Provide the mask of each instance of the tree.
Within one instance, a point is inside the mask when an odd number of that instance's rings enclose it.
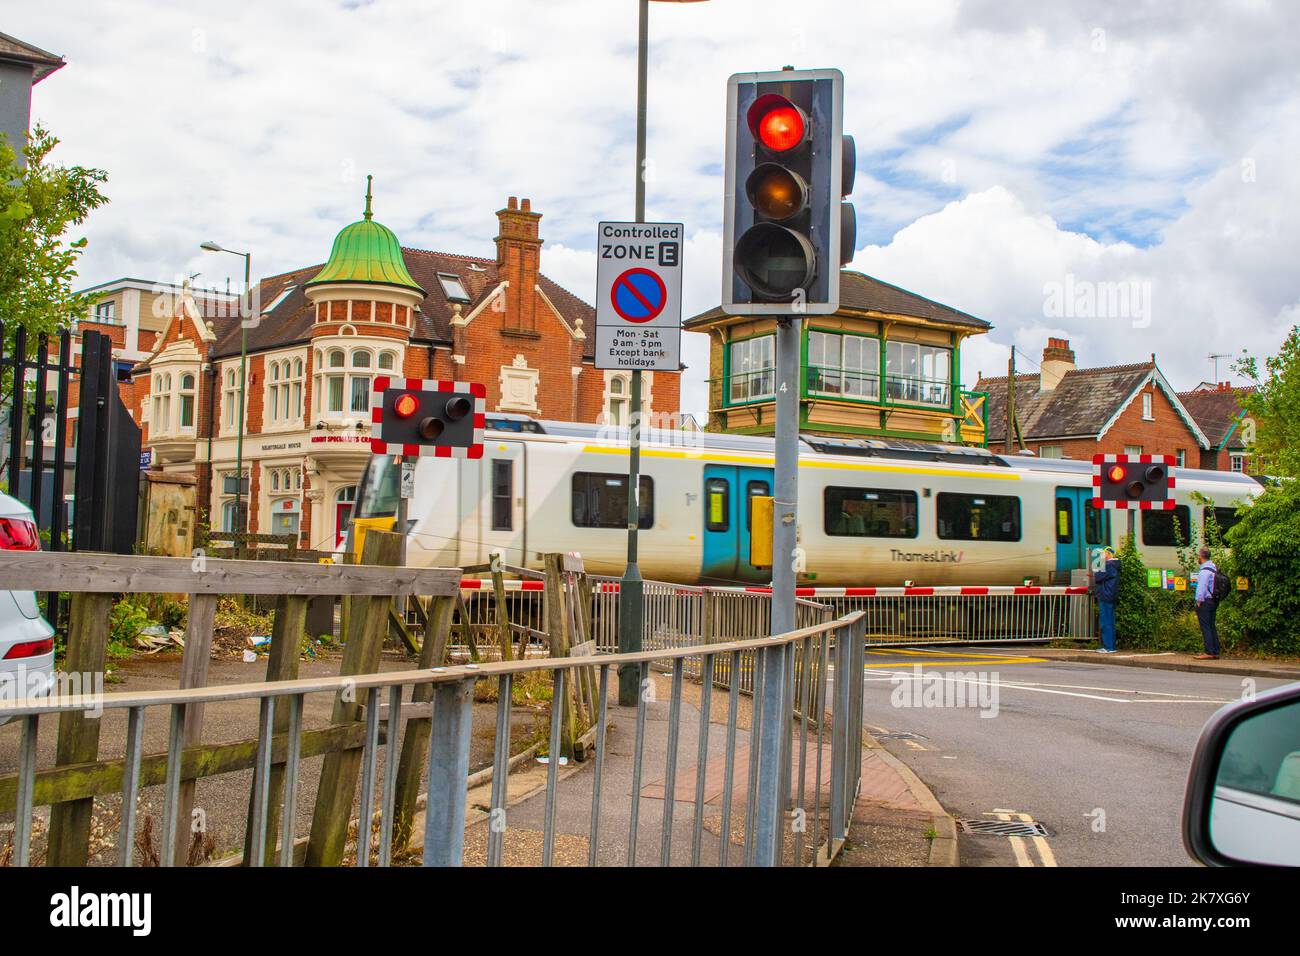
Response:
[[[1288,480],[1266,489],[1249,507],[1242,510],[1240,521],[1224,536],[1232,550],[1233,570],[1248,579],[1249,589],[1240,594],[1240,625],[1253,647],[1274,653],[1295,654],[1300,651],[1300,545],[1300,481]]]
[[[30,132],[24,151],[26,165],[18,163],[14,149],[0,137],[0,319],[6,320],[6,351],[12,346],[12,331],[18,324],[25,328],[34,349],[36,333],[51,332],[66,324],[69,316],[89,309],[90,299],[73,291],[78,261],[86,246],[85,237],[67,238],[69,228],[82,225],[89,213],[109,201],[99,188],[107,179],[106,171],[78,166],[58,166],[47,161],[59,140],[38,124]]]
[[[1252,470],[1256,473],[1292,477],[1300,477],[1300,416],[1296,411],[1300,406],[1300,327],[1292,327],[1278,354],[1265,359],[1262,374],[1256,359],[1246,353],[1232,365],[1233,370],[1254,384],[1254,391],[1242,395],[1241,402],[1244,412],[1242,427],[1248,444],[1252,445],[1255,459]]]

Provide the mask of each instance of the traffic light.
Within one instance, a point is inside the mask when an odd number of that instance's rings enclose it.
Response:
[[[376,454],[427,455],[442,457],[481,458],[483,453],[486,388],[479,383],[393,378],[381,376],[373,381],[372,424],[371,451]]]
[[[1148,455],[1133,456],[1125,455],[1096,455],[1093,459],[1094,506],[1098,508],[1173,510],[1177,503],[1171,492],[1175,485],[1173,470],[1174,456]]]
[[[838,70],[830,69],[737,74],[729,79],[724,211],[723,311],[732,314],[833,314],[839,307],[839,268],[853,259],[856,235],[854,206],[841,200],[852,192],[855,170],[855,152],[852,137],[842,135],[843,76]]]

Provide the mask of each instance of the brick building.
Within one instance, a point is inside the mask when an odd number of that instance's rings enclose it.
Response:
[[[513,196],[499,212],[495,260],[401,247],[393,232],[373,219],[368,189],[364,216],[338,233],[327,262],[264,279],[257,287],[253,315],[244,325],[219,302],[215,312],[187,295],[136,371],[145,439],[155,469],[195,473],[214,526],[230,531],[241,524],[236,508],[241,332],[247,335],[247,387],[242,434],[248,531],[256,533],[298,534],[304,547],[329,551],[340,544],[369,452],[371,380],[378,374],[477,381],[487,385],[489,411],[574,421],[622,423],[628,419],[629,375],[593,368],[593,307],[539,272],[541,215]],[[661,416],[677,414],[680,373],[645,374],[644,410]]]
[[[1241,396],[1253,391],[1253,387],[1237,388],[1226,382],[1216,383],[1202,382],[1194,389],[1179,394],[1179,398],[1205,434],[1210,444],[1200,454],[1200,467],[1208,469],[1239,472],[1249,472],[1250,453],[1244,421],[1244,412],[1240,402]]]
[[[1015,376],[1016,431],[1013,437],[1014,447],[1028,449],[1041,457],[1089,460],[1097,453],[1169,454],[1188,467],[1200,467],[1202,452],[1210,447],[1208,438],[1158,368],[1154,354],[1149,362],[1089,369],[1078,368],[1068,340],[1052,337],[1044,350],[1039,373]],[[1008,377],[980,377],[975,390],[988,393],[988,438],[990,447],[1002,448],[1006,441]]]

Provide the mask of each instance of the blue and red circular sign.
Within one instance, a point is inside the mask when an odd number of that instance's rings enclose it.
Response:
[[[612,282],[611,301],[614,309],[621,318],[630,322],[641,323],[653,320],[664,310],[667,298],[666,286],[658,274],[646,268],[633,268],[622,273]]]

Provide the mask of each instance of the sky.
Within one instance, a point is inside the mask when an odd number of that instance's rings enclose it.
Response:
[[[985,319],[995,327],[963,348],[962,378],[1004,373],[1012,344],[1021,370],[1035,371],[1048,335],[1069,338],[1082,367],[1156,359],[1178,389],[1215,378],[1210,354],[1270,354],[1300,317],[1300,30],[1300,4],[1290,0],[854,0],[712,0],[651,4],[646,218],[687,223],[684,308],[687,317],[718,304],[720,289],[725,90],[731,72],[836,66],[845,74],[845,131],[856,136],[858,244],[852,267]],[[367,172],[375,175],[375,213],[407,246],[492,257],[497,211],[509,196],[529,197],[542,215],[543,271],[589,302],[594,295],[596,222],[633,218],[637,4],[632,0],[342,0],[209,3],[47,0],[9,8],[0,29],[66,58],[69,65],[34,88],[33,115],[62,139],[55,160],[105,168],[110,202],[85,224],[84,286],[123,277],[217,285],[242,279],[242,260],[198,251],[205,238],[254,252],[254,275],[270,275],[324,260],[335,232],[360,215]],[[707,339],[685,335],[683,411],[706,413]],[[1218,379],[1233,378],[1223,358]]]

